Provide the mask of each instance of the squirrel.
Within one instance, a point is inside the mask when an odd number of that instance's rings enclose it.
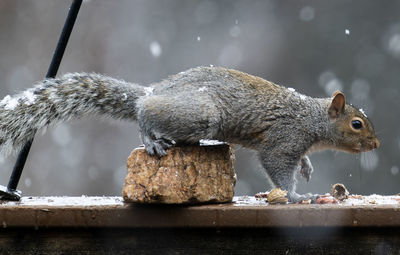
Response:
[[[313,98],[255,76],[235,70],[218,67],[197,67],[174,75],[160,82],[142,86],[98,74],[76,73],[69,73],[57,78],[46,79],[37,83],[34,87],[12,97],[7,95],[0,103],[0,143],[2,152],[6,154],[21,148],[40,129],[49,125],[75,118],[95,116],[137,121],[140,128],[142,141],[147,152],[152,155],[165,156],[168,149],[177,144],[196,144],[202,139],[217,140],[240,145],[257,151],[261,163],[273,185],[288,191],[289,202],[297,202],[308,199],[316,199],[316,195],[296,193],[296,172],[300,172],[301,176],[309,180],[313,168],[307,155],[315,151],[327,149],[334,149],[352,153],[364,152],[377,148],[379,143],[371,123],[362,111],[346,103],[344,94],[338,91],[330,98]]]

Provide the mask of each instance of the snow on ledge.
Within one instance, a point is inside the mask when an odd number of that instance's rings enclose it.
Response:
[[[48,197],[22,197],[20,201],[16,202],[10,201],[0,201],[0,207],[11,207],[18,206],[27,207],[35,206],[58,207],[71,207],[94,206],[123,206],[123,201],[122,197],[96,196],[82,196],[78,197],[64,196],[50,196]]]
[[[12,201],[0,201],[0,208],[9,207],[36,207],[34,206],[43,207],[86,207],[103,206],[120,207],[124,206],[123,198],[119,196],[82,196],[78,197],[64,196],[51,196],[47,197],[22,197],[20,201],[16,202]],[[336,204],[336,206],[343,206],[347,207],[351,206],[380,205],[394,205],[400,207],[400,195],[389,196],[385,196],[373,194],[368,196],[352,195],[347,199]],[[236,207],[239,206],[256,206],[258,207],[269,206],[265,198],[257,198],[253,196],[234,196],[232,206]],[[225,204],[225,206],[229,206],[229,204]],[[307,205],[299,205],[305,207]]]
[[[400,206],[400,195],[385,196],[383,195],[372,194],[367,196],[359,195],[350,195],[348,199],[341,201],[333,205],[340,206],[345,206],[347,207],[352,206],[385,205],[389,205]],[[233,200],[233,206],[268,206],[267,198],[257,198],[253,196],[235,196]],[[304,204],[300,206],[305,206]],[[320,206],[319,204],[315,206]]]

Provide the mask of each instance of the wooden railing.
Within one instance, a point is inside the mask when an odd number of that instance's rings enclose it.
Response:
[[[4,229],[0,232],[0,253],[70,253],[68,252],[131,254],[220,254],[225,252],[231,254],[273,254],[332,253],[341,254],[359,252],[390,254],[397,254],[400,248],[400,204],[361,204],[357,205],[345,204],[311,205],[268,205],[263,201],[258,201],[253,197],[235,197],[235,203],[203,205],[198,206],[150,205],[136,205],[124,203],[121,197],[23,197],[20,202],[1,202],[0,207],[0,223]]]

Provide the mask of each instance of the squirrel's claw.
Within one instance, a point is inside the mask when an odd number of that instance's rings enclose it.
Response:
[[[306,179],[306,180],[308,183],[311,177],[311,173],[312,171],[313,170],[309,171],[311,169],[307,168],[300,168],[300,173],[302,177]]]

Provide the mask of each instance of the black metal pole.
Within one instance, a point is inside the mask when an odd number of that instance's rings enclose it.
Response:
[[[56,75],[67,44],[74,25],[81,5],[83,0],[74,0],[71,5],[61,34],[57,45],[50,65],[47,73],[45,78],[54,78]],[[13,169],[9,182],[7,186],[7,190],[11,192],[16,190],[19,181],[27,158],[33,141],[33,139],[25,144],[19,153],[18,157]],[[13,199],[18,201],[19,199]]]

